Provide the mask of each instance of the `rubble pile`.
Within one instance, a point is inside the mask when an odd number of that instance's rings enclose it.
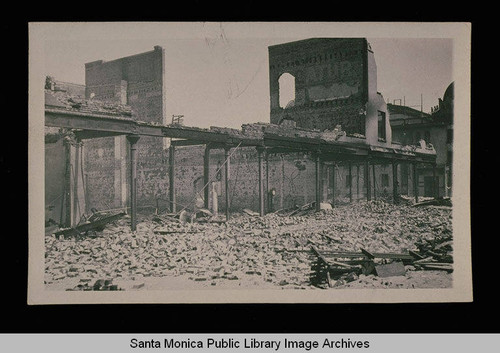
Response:
[[[362,248],[374,252],[406,252],[414,249],[433,256],[440,255],[439,261],[451,258],[451,210],[425,207],[398,206],[379,201],[357,203],[319,212],[312,210],[300,216],[282,216],[278,214],[269,214],[263,217],[243,213],[225,223],[183,223],[171,220],[159,223],[151,217],[139,221],[136,232],[130,231],[128,218],[124,218],[108,224],[104,230],[95,232],[95,237],[57,237],[53,234],[45,237],[46,255],[45,268],[46,284],[69,278],[78,278],[84,283],[92,283],[100,279],[132,279],[139,277],[185,276],[194,281],[204,282],[208,286],[217,286],[220,282],[255,278],[280,287],[303,288],[310,287],[311,265],[316,258],[310,251],[311,245],[321,249],[344,251],[358,251]]]

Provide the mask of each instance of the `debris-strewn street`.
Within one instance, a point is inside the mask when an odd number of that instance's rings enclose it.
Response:
[[[185,222],[161,215],[140,215],[136,233],[130,231],[130,219],[126,216],[107,224],[104,228],[64,236],[51,234],[46,235],[45,283],[48,289],[59,290],[141,290],[145,289],[232,288],[314,289],[319,288],[436,288],[451,287],[453,254],[452,249],[451,207],[431,206],[414,207],[407,203],[395,205],[379,200],[352,204],[318,212],[304,209],[292,216],[272,214],[261,217],[245,213],[234,214],[228,223],[209,217],[204,221]],[[362,249],[368,253],[417,253],[419,259],[405,264],[403,275],[388,277],[346,271],[343,275],[330,278],[329,285],[320,285],[313,270],[317,259],[311,247],[325,251],[358,252]],[[333,262],[341,266],[348,266],[340,262]]]

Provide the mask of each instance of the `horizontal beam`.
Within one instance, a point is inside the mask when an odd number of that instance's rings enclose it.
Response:
[[[98,131],[84,130],[80,130],[78,131],[74,131],[75,137],[78,139],[83,140],[88,139],[99,138],[115,136],[124,135],[121,133],[114,132]]]
[[[363,155],[367,155],[367,146],[364,150],[354,147],[347,147],[326,143],[318,139],[311,139],[300,137],[293,138],[278,136],[280,135],[265,135],[264,140],[264,145],[267,147],[271,147],[278,151],[288,151],[292,152],[303,151],[310,151],[314,152],[319,151],[326,153],[344,154],[353,155],[358,154]]]
[[[263,144],[263,140],[247,138],[241,138],[193,127],[152,125],[144,122],[138,122],[128,118],[122,117],[115,117],[103,115],[89,114],[78,112],[72,112],[60,111],[52,109],[45,109],[45,125],[49,126],[83,130],[107,132],[108,133],[141,135],[145,136],[178,138],[206,143],[212,142],[232,145],[259,146]]]
[[[184,146],[203,145],[206,143],[206,142],[194,140],[172,140],[171,143],[172,145],[177,147]]]

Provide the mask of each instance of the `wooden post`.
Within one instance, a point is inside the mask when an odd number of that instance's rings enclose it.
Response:
[[[398,189],[397,170],[397,166],[398,166],[396,161],[393,161],[392,163],[393,177],[393,201],[394,203],[398,203]]]
[[[372,165],[373,181],[373,192],[374,200],[376,200],[376,176],[375,163],[373,160]]]
[[[137,214],[137,186],[136,182],[137,172],[137,142],[140,137],[136,136],[130,135],[126,137],[130,144],[131,171],[130,176],[130,193],[131,215],[131,230],[136,232]]]
[[[371,201],[371,191],[369,167],[369,162],[367,159],[365,162],[365,176],[367,197],[367,201]]]
[[[175,180],[175,147],[171,142],[169,149],[169,190],[170,208],[170,212],[175,214],[176,210],[176,203]]]
[[[208,185],[208,184],[210,180],[210,144],[206,144],[204,156],[204,181],[203,186],[204,184],[204,207],[207,209],[211,208],[209,206],[210,185]]]
[[[316,211],[319,211],[321,208],[322,195],[321,184],[322,177],[321,174],[321,163],[320,152],[318,151],[315,156],[315,173],[316,189],[315,187],[316,195],[315,199],[316,203]]]
[[[413,192],[414,190],[415,203],[417,203],[419,202],[418,195],[418,176],[417,165],[416,163],[412,163],[413,169]]]
[[[230,216],[229,210],[230,208],[229,186],[229,162],[230,164],[229,157],[230,147],[228,146],[224,148],[225,154],[225,190],[226,216],[226,221],[228,221]]]
[[[258,157],[258,162],[259,184],[259,212],[260,216],[264,216],[265,215],[264,202],[264,198],[263,167],[263,154],[265,149],[262,147],[257,147]]]
[[[352,165],[350,161],[348,164],[348,169],[349,175],[348,173],[349,183],[349,196],[351,204],[352,202]]]

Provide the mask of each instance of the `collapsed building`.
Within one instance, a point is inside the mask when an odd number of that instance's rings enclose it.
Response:
[[[436,174],[436,153],[432,145],[420,141],[406,145],[393,142],[390,113],[382,96],[377,90],[377,73],[374,54],[365,38],[314,38],[269,47],[270,97],[271,113],[270,122],[244,124],[240,130],[218,127],[203,129],[166,121],[165,107],[167,103],[164,78],[165,51],[157,45],[153,51],[106,62],[101,60],[85,64],[86,81],[85,93],[61,82],[46,85],[45,120],[46,130],[46,218],[68,227],[78,224],[92,210],[125,210],[132,215],[132,230],[136,225],[136,211],[141,208],[166,209],[173,214],[184,209],[208,208],[213,211],[224,210],[228,218],[230,211],[246,208],[257,210],[260,215],[270,211],[313,202],[318,211],[326,201],[334,207],[338,202],[387,197],[397,202],[400,193],[401,165],[410,166],[404,180],[410,181],[403,193],[419,198],[418,166],[427,165]],[[288,77],[293,83],[294,93],[288,103],[280,104],[280,81]]]

